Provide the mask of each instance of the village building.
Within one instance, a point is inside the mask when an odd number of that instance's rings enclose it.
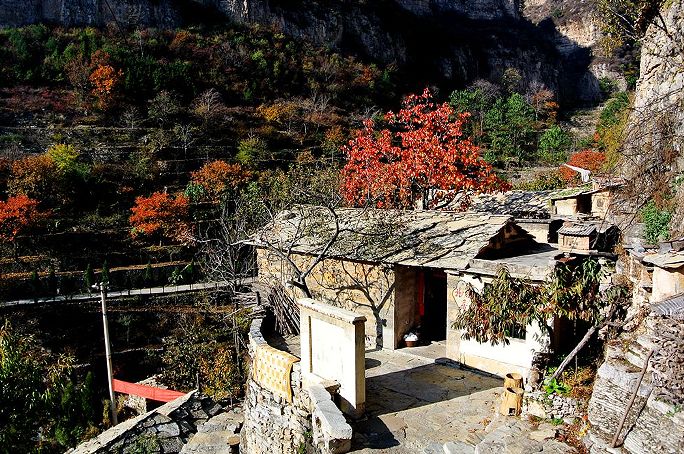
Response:
[[[528,191],[518,190],[470,195],[467,201],[461,193],[446,207],[457,211],[463,203],[467,202],[469,211],[510,216],[514,218],[516,224],[531,234],[538,243],[562,243],[558,236],[560,228],[579,223],[592,223],[597,229],[591,236],[600,236],[599,242],[605,243],[605,248],[609,249],[615,241],[615,230],[610,218],[610,212],[622,182],[609,180],[593,180],[591,184],[577,187],[554,190]],[[596,250],[593,244],[587,250]],[[610,241],[603,240],[610,236]]]
[[[456,315],[469,304],[469,287],[479,291],[496,277],[498,267],[505,266],[513,276],[540,283],[552,272],[562,254],[554,245],[538,241],[510,216],[476,212],[424,211],[405,211],[345,208],[332,211],[319,207],[301,206],[278,215],[274,221],[253,238],[260,280],[283,285],[294,298],[310,297],[357,313],[366,317],[365,337],[368,348],[396,349],[404,347],[404,335],[415,332],[422,342],[436,342],[443,346],[444,357],[500,376],[510,372],[529,373],[535,356],[568,338],[535,326],[523,327],[509,337],[507,345],[491,345],[463,339],[460,331],[452,328]],[[310,295],[305,294],[294,284],[298,272],[310,269],[307,284]],[[557,330],[563,327],[558,321],[548,320]]]

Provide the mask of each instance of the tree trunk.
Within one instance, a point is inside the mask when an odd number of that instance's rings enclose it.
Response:
[[[509,387],[504,390],[503,399],[500,408],[500,413],[505,416],[516,416],[520,415],[521,411],[522,403],[522,399],[524,392],[522,388],[516,387]]]

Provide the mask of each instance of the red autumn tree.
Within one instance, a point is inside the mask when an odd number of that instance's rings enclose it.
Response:
[[[0,241],[14,244],[16,254],[16,240],[18,236],[36,225],[42,219],[48,215],[38,209],[38,201],[22,194],[16,196],[10,197],[5,201],[0,201]]]
[[[587,170],[591,171],[594,174],[602,170],[606,160],[605,154],[601,152],[590,150],[583,150],[572,155],[567,164]],[[568,182],[577,182],[581,179],[579,173],[565,166],[560,166],[559,173],[563,179]]]
[[[216,200],[227,190],[236,189],[248,182],[251,177],[251,173],[238,163],[234,164],[229,164],[221,160],[217,160],[204,164],[199,170],[192,172],[191,177],[192,183],[202,187],[207,196],[212,200]]]
[[[174,198],[165,192],[156,192],[148,197],[140,196],[136,198],[135,204],[131,209],[132,213],[129,218],[132,228],[132,236],[137,237],[142,235],[150,237],[164,237],[176,241],[185,241],[189,236],[190,230],[188,222],[188,211],[189,201],[185,195],[177,194]]]
[[[378,129],[373,119],[364,121],[364,126],[343,150],[349,159],[342,171],[343,183],[343,194],[350,204],[408,208],[419,200],[424,208],[436,208],[452,201],[458,191],[475,192],[488,192],[507,189],[509,185],[496,176],[491,166],[480,157],[478,148],[463,134],[462,127],[467,118],[467,114],[457,114],[447,103],[437,104],[432,101],[431,93],[426,89],[422,95],[410,95],[403,103],[402,109],[396,113],[390,112],[385,115],[386,128]]]

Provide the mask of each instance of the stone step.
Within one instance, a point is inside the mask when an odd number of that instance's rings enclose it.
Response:
[[[232,454],[237,453],[240,439],[239,435],[226,431],[218,431],[214,432],[199,432],[192,437],[180,450],[180,454]]]
[[[198,427],[197,432],[183,447],[179,453],[184,454],[233,454],[238,452],[240,438],[239,433],[245,417],[240,413],[232,411],[228,411],[214,416]]]
[[[227,412],[218,415],[210,419],[200,426],[198,428],[198,432],[209,433],[207,432],[226,431],[236,433],[239,429],[244,419],[243,415],[231,412]]]
[[[637,343],[647,350],[650,351],[656,348],[657,346],[654,341],[653,336],[649,334],[645,334],[637,337]]]

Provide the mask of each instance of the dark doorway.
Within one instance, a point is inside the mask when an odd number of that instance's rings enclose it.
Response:
[[[441,341],[446,339],[447,307],[447,279],[446,275],[443,271],[431,270],[424,270],[424,314],[422,322],[421,332],[422,338],[426,341]]]

